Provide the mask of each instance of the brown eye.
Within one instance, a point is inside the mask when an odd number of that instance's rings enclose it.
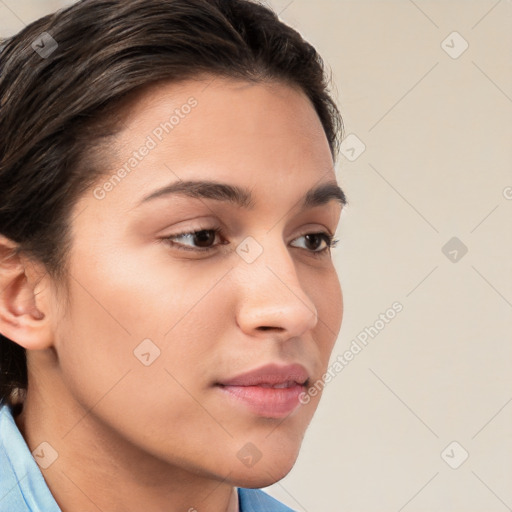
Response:
[[[204,230],[196,232],[192,235],[196,239],[198,247],[210,247],[210,244],[215,241],[216,233],[214,230]]]
[[[310,246],[311,250],[316,251],[318,251],[321,246],[322,242],[325,242],[325,239],[319,234],[309,234],[304,236],[306,240]]]
[[[220,228],[211,228],[209,229],[203,229],[191,232],[188,232],[171,235],[163,239],[165,242],[176,248],[189,251],[194,251],[198,252],[211,250],[215,248],[214,243],[217,235],[223,234]],[[176,239],[187,240],[187,244],[175,241]]]
[[[319,256],[329,251],[329,249],[335,247],[339,240],[327,233],[309,233],[302,236],[298,238],[303,238],[306,240],[305,249],[311,252],[316,256]],[[321,248],[323,241],[325,243],[325,247]]]

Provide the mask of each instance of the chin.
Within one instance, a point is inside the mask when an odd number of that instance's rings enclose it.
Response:
[[[278,473],[272,468],[274,470],[272,474],[255,470],[232,476],[232,484],[238,487],[249,488],[261,488],[269,486],[281,480],[289,473],[293,466],[293,464],[285,470]]]
[[[265,461],[262,459],[253,466],[246,468],[240,468],[230,476],[233,484],[239,487],[250,488],[258,488],[270,486],[284,478],[292,469],[296,461],[298,453],[286,457],[281,454],[277,454],[275,458],[269,458]]]

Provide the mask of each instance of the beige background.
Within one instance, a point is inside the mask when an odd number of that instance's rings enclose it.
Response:
[[[307,434],[296,466],[284,480],[268,488],[268,492],[298,511],[315,512],[363,511],[378,512],[424,511],[497,512],[512,510],[512,142],[512,2],[508,0],[379,0],[271,0],[270,6],[317,48],[334,75],[335,91],[348,134],[337,169],[338,178],[350,201],[339,227],[340,244],[333,252],[345,296],[345,317],[332,360],[345,352],[357,335],[373,324],[396,300],[403,305],[403,310],[379,332],[327,386],[317,414]],[[34,19],[70,2],[53,0],[0,0],[0,35],[10,35]],[[454,470],[461,458],[466,451],[468,459]],[[455,236],[455,246],[441,250]]]

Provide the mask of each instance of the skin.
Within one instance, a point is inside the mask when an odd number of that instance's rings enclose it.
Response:
[[[69,301],[64,303],[55,284],[39,266],[20,256],[2,260],[0,332],[28,349],[29,386],[22,414],[15,419],[31,451],[46,441],[58,452],[58,458],[42,474],[63,511],[183,511],[226,512],[234,487],[265,487],[284,477],[295,463],[304,434],[318,404],[320,393],[284,419],[262,417],[226,399],[213,384],[268,363],[305,365],[312,383],[324,374],[342,321],[343,305],[339,280],[328,249],[318,258],[303,234],[336,231],[342,207],[338,201],[299,212],[296,205],[310,188],[336,179],[328,144],[320,121],[306,95],[284,84],[257,84],[218,78],[211,80],[191,80],[176,84],[160,83],[147,89],[133,102],[112,150],[107,172],[100,185],[123,165],[154,129],[193,95],[199,104],[135,168],[100,201],[91,190],[75,204],[72,223],[73,243],[69,261]],[[181,179],[213,179],[250,188],[255,206],[249,211],[221,201],[166,195],[138,206],[143,196]],[[222,226],[209,253],[181,250],[162,241],[167,236]],[[132,352],[147,337],[160,349],[160,355],[147,367]],[[234,250],[249,235],[264,249],[256,260],[249,264]],[[236,455],[249,442],[258,448],[262,458],[249,468]],[[178,238],[174,241],[193,248],[198,246],[197,239]],[[0,245],[4,257],[13,243],[2,237]]]

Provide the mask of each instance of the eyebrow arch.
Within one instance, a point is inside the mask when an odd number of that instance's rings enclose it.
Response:
[[[140,201],[139,205],[160,197],[176,194],[193,198],[210,199],[231,203],[241,208],[248,209],[254,208],[254,201],[250,190],[246,188],[235,185],[213,181],[201,180],[189,180],[185,181],[181,180],[159,189],[151,193]],[[336,182],[327,182],[311,189],[303,196],[302,200],[301,210],[323,205],[335,200],[343,206],[347,204],[345,193],[343,191]]]

